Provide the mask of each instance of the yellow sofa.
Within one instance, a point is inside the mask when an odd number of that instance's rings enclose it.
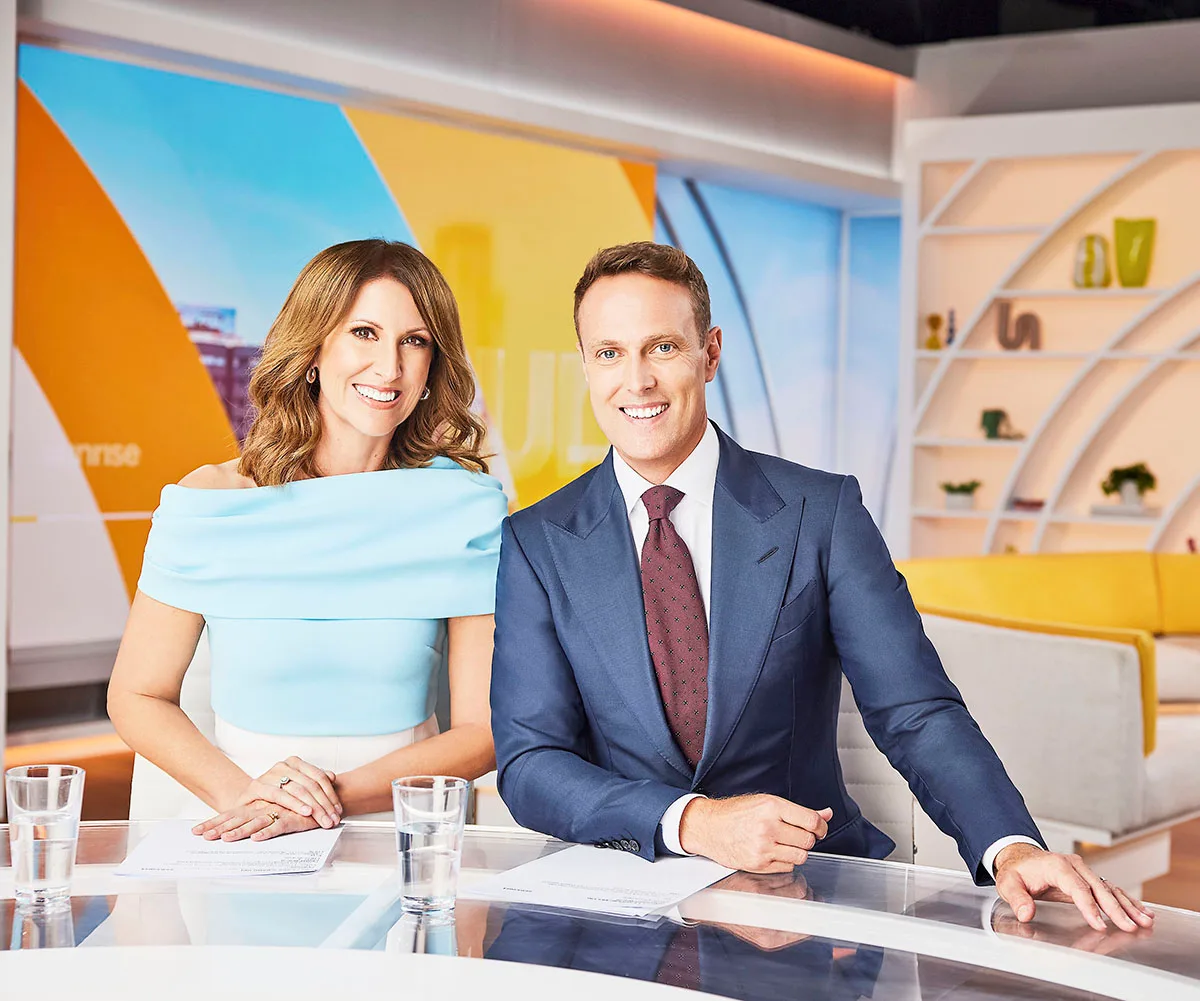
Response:
[[[1154,749],[1159,702],[1200,702],[1200,556],[1143,552],[1105,552],[1101,553],[1012,555],[907,560],[897,564],[907,581],[915,603],[923,613],[977,621],[1003,627],[1129,643],[1137,648],[1142,670],[1142,708],[1146,754]]]

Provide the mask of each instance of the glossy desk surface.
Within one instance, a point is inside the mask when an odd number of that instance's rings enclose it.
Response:
[[[390,996],[603,998],[678,997],[679,988],[754,1001],[793,999],[900,1001],[1114,997],[1128,999],[1200,998],[1200,914],[1158,906],[1154,931],[1136,936],[1091,931],[1068,905],[1042,903],[1034,924],[1020,928],[991,888],[976,888],[965,875],[901,864],[815,855],[787,877],[737,874],[687,900],[672,917],[637,921],[462,899],[453,926],[421,926],[400,917],[394,835],[389,825],[350,822],[324,870],[310,875],[174,881],[114,877],[113,869],[151,828],[149,823],[83,824],[70,912],[34,918],[14,910],[6,830],[0,838],[0,977],[6,997],[162,997],[279,998],[349,996],[391,985]],[[461,880],[464,892],[487,876],[565,847],[562,843],[518,831],[469,828]]]

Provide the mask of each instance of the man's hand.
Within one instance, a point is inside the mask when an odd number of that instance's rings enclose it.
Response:
[[[763,894],[768,896],[801,900],[809,899],[809,889],[806,881],[800,873],[794,871],[789,873],[767,874],[750,874],[743,872],[736,872],[714,885],[714,889],[743,893]],[[809,935],[753,926],[737,925],[717,922],[714,926],[721,928],[762,951],[774,951],[792,946],[808,939]]]
[[[1006,914],[996,914],[992,920],[992,928],[997,933],[1033,941],[1044,942],[1104,956],[1119,954],[1135,943],[1153,936],[1152,928],[1139,928],[1133,932],[1126,932],[1111,927],[1102,931],[1089,927],[1081,930],[1076,926],[1064,928],[1047,925],[1039,927],[1029,924],[1022,924],[1013,916]]]
[[[1036,911],[1035,898],[1074,903],[1088,924],[1098,931],[1105,931],[1105,914],[1121,931],[1130,932],[1151,927],[1154,919],[1153,912],[1143,904],[1100,878],[1078,856],[1052,853],[1033,845],[1022,843],[1007,846],[996,857],[995,872],[997,892],[1010,906],[1020,923],[1032,921]]]
[[[693,799],[684,809],[680,822],[680,845],[689,853],[706,857],[727,867],[749,872],[768,873],[788,872],[807,860],[809,850],[827,834],[832,812],[830,808],[813,811],[782,798],[763,794],[755,794],[723,799]]]

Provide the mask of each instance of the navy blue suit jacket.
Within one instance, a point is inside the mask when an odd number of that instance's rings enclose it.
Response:
[[[885,858],[895,844],[864,818],[844,786],[835,743],[841,679],[844,671],[872,739],[907,781],[928,815],[954,840],[977,882],[991,881],[979,863],[988,847],[1001,836],[1024,835],[1043,843],[1020,795],[946,674],[854,480],[745,450],[722,432],[713,509],[708,707],[703,755],[694,772],[668,730],[649,651],[637,553],[611,458],[542,501],[511,516],[504,524],[498,582],[491,701],[500,794],[519,824],[566,840],[625,848],[651,860],[664,850],[657,827],[669,804],[687,791],[722,797],[750,793],[770,793],[811,808],[833,807],[833,818],[818,851],[855,856]]]
[[[881,949],[859,946],[853,956],[835,962],[831,940],[816,938],[774,951],[763,951],[720,928],[702,926],[697,929],[696,971],[702,993],[747,1001],[849,1001],[873,995],[884,955]],[[592,919],[545,912],[527,912],[510,907],[498,936],[487,950],[485,958],[607,974],[654,982],[677,926],[665,921],[658,925],[606,923]]]

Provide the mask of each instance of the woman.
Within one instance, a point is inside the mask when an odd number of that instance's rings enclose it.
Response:
[[[163,491],[145,552],[143,569],[109,687],[108,711],[122,739],[185,786],[216,815],[193,829],[207,838],[256,839],[338,823],[342,817],[391,810],[390,780],[401,774],[435,773],[475,778],[495,766],[488,705],[496,565],[505,497],[480,454],[483,425],[469,409],[475,391],[453,295],[436,266],[410,245],[367,239],[330,247],[305,265],[272,327],[249,387],[256,414],[239,460],[199,469]],[[211,649],[215,747],[178,707],[182,681],[205,625]],[[447,657],[451,698],[451,727],[440,735],[433,715],[437,671]]]

